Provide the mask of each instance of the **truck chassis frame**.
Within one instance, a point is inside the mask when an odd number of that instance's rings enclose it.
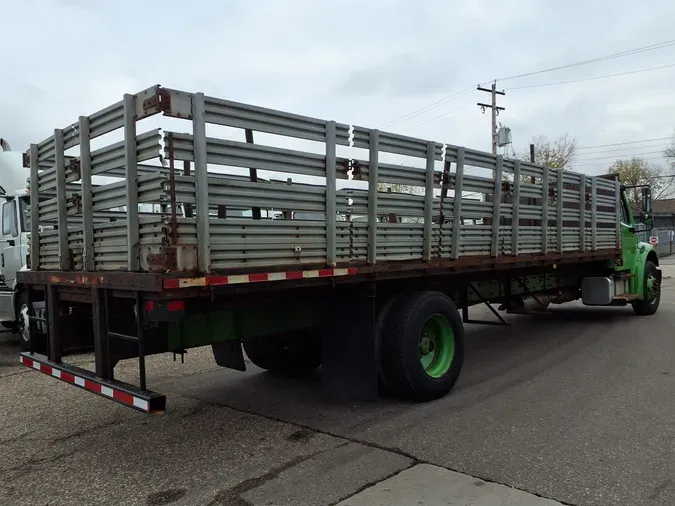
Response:
[[[445,266],[379,270],[340,276],[320,275],[281,282],[255,280],[235,285],[194,282],[200,278],[178,278],[173,274],[145,273],[99,273],[25,272],[23,282],[29,297],[29,313],[33,315],[32,302],[37,298],[46,302],[46,320],[30,317],[30,348],[19,357],[24,365],[148,414],[161,413],[166,409],[166,397],[147,388],[145,360],[147,356],[170,352],[163,339],[149,334],[146,324],[159,325],[180,320],[192,312],[207,312],[285,299],[290,294],[306,293],[307,300],[321,300],[326,309],[322,315],[322,390],[330,395],[374,400],[378,394],[378,367],[376,322],[385,303],[396,295],[422,290],[435,290],[450,294],[461,312],[463,323],[502,325],[507,323],[491,305],[498,302],[507,303],[516,293],[538,296],[570,287],[559,283],[560,277],[574,279],[604,271],[609,273],[608,260],[613,258],[612,254],[587,252],[576,257],[521,258],[518,263],[486,262],[452,268]],[[94,371],[63,362],[68,332],[61,306],[72,303],[90,308],[92,341],[94,353]],[[108,311],[116,305],[135,314],[135,332],[112,330]],[[114,369],[119,360],[138,358],[139,384],[135,385],[115,380]],[[245,369],[240,340],[225,341],[233,353],[220,365],[241,370]],[[485,304],[495,316],[495,321],[474,320],[469,317],[469,307],[476,304]],[[558,279],[534,292],[527,290],[528,279],[547,276]],[[48,328],[41,353],[33,348],[39,320]],[[486,298],[478,287],[483,282],[497,284],[499,293]],[[191,279],[183,288],[166,289],[178,279]],[[143,308],[138,318],[133,306]]]

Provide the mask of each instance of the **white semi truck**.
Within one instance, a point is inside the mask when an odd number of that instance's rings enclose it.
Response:
[[[27,305],[17,288],[17,272],[26,269],[29,233],[28,212],[30,200],[28,180],[30,173],[23,165],[22,152],[13,151],[6,140],[0,138],[0,209],[2,224],[0,239],[0,321],[2,325],[15,331],[21,340],[22,348],[26,349],[28,341]],[[41,312],[45,309],[43,305],[35,312]]]

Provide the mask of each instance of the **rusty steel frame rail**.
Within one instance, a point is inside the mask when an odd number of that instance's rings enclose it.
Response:
[[[430,276],[455,276],[490,271],[504,272],[524,268],[554,268],[560,265],[582,264],[591,262],[616,261],[620,258],[620,250],[600,250],[578,253],[523,254],[515,256],[490,257],[486,256],[462,257],[458,259],[430,262],[418,261],[414,262],[406,261],[375,264],[338,265],[338,267],[357,271],[352,275],[336,277],[289,279],[282,281],[269,281],[217,286],[218,293],[230,292],[235,293],[263,288],[267,290],[285,290],[293,288],[403,279],[422,278]],[[17,273],[18,283],[28,285],[74,287],[93,286],[121,291],[153,292],[157,297],[179,295],[183,297],[213,296],[215,286],[191,286],[187,288],[166,288],[166,281],[181,279],[199,279],[202,275],[194,273],[179,273],[93,272],[89,273],[57,271],[25,271]],[[241,270],[212,275],[234,276],[241,275]],[[303,266],[303,269],[324,269],[325,265],[317,266]],[[261,270],[248,269],[245,273],[254,275]],[[298,266],[286,267],[297,271]]]
[[[50,285],[69,286],[85,286],[124,290],[150,292],[157,292],[162,291],[164,274],[158,273],[122,272],[104,272],[58,271],[23,271],[17,273],[17,283],[25,285],[37,285],[46,286]]]

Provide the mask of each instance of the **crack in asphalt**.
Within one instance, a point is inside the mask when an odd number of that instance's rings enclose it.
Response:
[[[397,454],[411,460],[411,465],[403,469],[399,470],[384,478],[374,480],[364,487],[360,487],[358,491],[340,499],[331,505],[332,506],[362,491],[366,488],[392,477],[415,465],[426,464],[442,468],[452,472],[469,475],[465,472],[445,465],[440,465],[434,462],[416,456],[395,446],[387,446],[326,430],[318,429],[304,424],[246,410],[224,403],[211,402],[188,395],[183,396],[216,407],[225,407],[234,411],[297,427],[306,430],[340,439],[344,441],[362,445],[370,448]],[[530,494],[543,499],[553,500],[566,506],[576,506],[575,504],[539,493],[528,489],[515,487],[507,483],[503,483],[484,476],[471,474],[470,476],[492,484],[504,486]],[[222,504],[226,504],[234,506],[249,506],[250,503],[241,498],[237,498],[238,502],[221,503],[215,502],[208,505],[215,506]],[[314,454],[306,458],[301,458],[300,462],[282,466],[284,470],[314,456]],[[316,453],[321,453],[335,448],[330,448]],[[236,498],[226,496],[231,502]],[[238,487],[234,487],[227,490],[233,490]]]
[[[0,445],[6,444],[10,444],[25,441],[37,441],[42,440],[45,438],[35,437],[27,437],[32,433],[28,432],[23,433],[17,436],[6,438],[0,438]]]
[[[229,409],[235,412],[297,427],[302,437],[296,436],[299,440],[307,438],[308,433],[325,435],[345,441],[339,445],[315,452],[309,455],[296,457],[258,477],[245,480],[234,487],[218,491],[208,506],[230,505],[235,506],[249,506],[251,503],[241,497],[244,493],[259,487],[278,476],[285,471],[321,454],[352,443],[383,451],[397,454],[410,460],[408,465],[385,476],[371,480],[353,492],[333,502],[331,506],[357,494],[374,485],[397,475],[406,470],[419,464],[429,464],[463,474],[467,473],[416,456],[398,447],[385,445],[345,435],[272,416],[259,413],[223,403],[209,401],[183,394],[184,397],[197,401],[199,404],[181,417],[187,418],[201,414],[209,406]],[[75,449],[61,452],[49,457],[35,458],[43,450],[38,450],[25,462],[11,467],[2,469],[3,473],[17,473],[33,470],[40,466],[53,463],[87,450],[90,444]],[[102,429],[124,424],[124,420],[116,419],[50,440],[47,446],[49,447],[91,434]],[[573,504],[526,489],[522,489],[478,475],[470,475],[486,482],[510,487],[543,498],[557,501],[564,505],[573,506]],[[0,444],[40,439],[27,437],[27,433],[16,437],[0,440]],[[160,502],[154,503],[149,496],[148,504],[163,504]],[[32,372],[28,370],[17,374]]]
[[[20,374],[24,374],[32,372],[38,372],[27,368],[25,368],[9,374],[4,374],[0,376],[0,381],[1,381],[6,378],[12,377]],[[14,366],[9,366],[12,367]]]
[[[86,445],[85,447],[73,449],[68,451],[59,453],[50,457],[35,458],[35,454],[41,453],[41,450],[36,451],[28,460],[20,464],[4,469],[2,473],[16,473],[23,472],[27,470],[34,470],[39,466],[53,463],[81,452],[88,449]]]
[[[20,464],[6,468],[0,469],[4,473],[17,473],[36,469],[37,467],[46,463],[51,463],[70,456],[87,449],[91,445],[85,445],[82,447],[72,450],[58,453],[54,456],[41,458],[35,458],[36,455],[42,453],[45,448],[51,448],[58,444],[65,443],[72,439],[78,438],[105,428],[122,424],[122,420],[115,420],[74,432],[65,436],[61,436],[47,441],[45,446],[36,450],[28,459]],[[43,438],[25,437],[28,433],[19,436],[1,441],[0,444],[4,444],[23,441],[36,441],[43,440]]]
[[[401,469],[392,472],[382,478],[378,478],[371,480],[357,489],[353,492],[348,495],[344,496],[329,504],[328,506],[334,506],[341,502],[362,492],[370,487],[375,485],[381,482],[394,477],[407,470],[412,468],[421,463],[418,459],[412,459],[409,464]]]
[[[185,418],[200,415],[209,406],[221,408],[225,407],[235,412],[297,427],[299,432],[290,435],[300,441],[306,439],[309,434],[320,434],[330,436],[344,442],[339,445],[317,451],[309,455],[295,457],[283,464],[272,469],[260,476],[243,481],[231,488],[219,490],[208,506],[230,505],[237,506],[249,506],[251,503],[240,496],[272,480],[278,478],[281,473],[321,454],[352,443],[402,456],[410,460],[409,464],[383,477],[376,478],[360,486],[357,490],[332,502],[331,506],[351,497],[376,484],[391,478],[419,464],[428,464],[463,474],[467,473],[416,456],[396,446],[384,445],[327,430],[319,429],[311,426],[256,412],[220,402],[212,402],[185,394],[180,394],[184,397],[197,401],[197,405],[180,417]],[[44,450],[38,450],[24,462],[2,470],[7,473],[19,473],[64,459],[89,449],[90,445],[85,444],[78,448],[60,452],[49,457],[35,457]],[[116,419],[50,440],[46,446],[50,447],[82,437],[103,429],[124,424],[124,420]],[[470,475],[485,482],[505,486],[531,494],[538,497],[557,501],[565,505],[572,506],[572,503],[549,497],[525,488],[519,488],[478,475]],[[33,441],[41,438],[28,437],[29,432],[15,437],[0,440],[0,444],[8,444],[24,441]],[[26,369],[0,376],[0,380],[20,374],[35,372],[31,369]],[[158,497],[153,500],[148,496],[148,504],[167,504]],[[197,371],[185,377],[198,375],[210,371]],[[657,486],[656,496],[660,493]]]
[[[52,446],[56,444],[66,442],[72,439],[78,438],[89,434],[97,431],[103,429],[116,425],[122,425],[124,420],[117,419],[119,420],[114,420],[90,427],[79,430],[67,435],[55,438],[50,441],[49,446]]]
[[[324,453],[331,451],[349,444],[349,440],[338,445],[319,450],[308,455],[294,457],[283,464],[272,469],[258,477],[248,479],[241,482],[233,487],[218,491],[215,496],[207,506],[217,506],[221,505],[232,506],[251,506],[250,502],[241,497],[244,493],[259,487],[272,480],[277,478],[283,472]]]

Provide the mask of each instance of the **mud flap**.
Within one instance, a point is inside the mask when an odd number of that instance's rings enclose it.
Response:
[[[213,355],[217,365],[228,368],[241,371],[246,371],[246,365],[244,360],[241,342],[240,340],[227,340],[212,344]]]
[[[324,393],[334,397],[367,400],[374,400],[378,398],[378,382],[375,339],[376,309],[374,288],[365,293],[347,293],[338,295],[326,312],[324,320],[325,324],[322,334],[322,361],[321,386]]]

